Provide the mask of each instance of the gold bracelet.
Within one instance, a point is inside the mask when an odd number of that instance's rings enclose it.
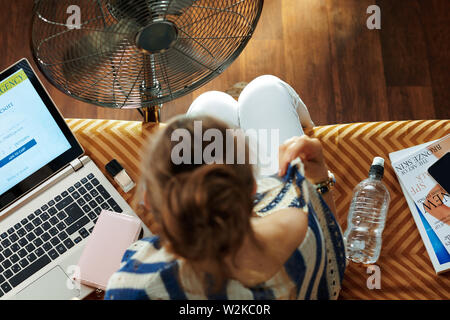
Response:
[[[328,179],[325,180],[316,184],[315,185],[316,189],[319,194],[325,194],[331,190],[334,185],[335,185],[336,181],[334,174],[328,170]]]

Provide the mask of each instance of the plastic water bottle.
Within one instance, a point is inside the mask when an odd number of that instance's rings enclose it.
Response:
[[[369,171],[369,178],[362,181],[355,187],[347,219],[347,228],[344,234],[346,242],[346,254],[347,258],[357,263],[372,264],[378,260],[380,254],[382,242],[382,234],[384,227],[390,200],[389,192],[382,180],[384,172],[384,159],[380,157],[375,157]]]

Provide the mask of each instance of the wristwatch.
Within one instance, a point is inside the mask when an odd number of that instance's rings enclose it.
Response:
[[[330,191],[334,185],[335,185],[336,181],[334,174],[328,170],[328,179],[327,179],[324,181],[320,182],[317,184],[315,186],[318,193],[323,195],[324,194]]]

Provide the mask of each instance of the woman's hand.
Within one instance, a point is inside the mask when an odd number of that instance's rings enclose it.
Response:
[[[305,176],[311,183],[316,184],[328,179],[328,171],[324,161],[322,146],[319,140],[315,138],[311,138],[305,135],[293,137],[285,141],[279,148],[279,175],[284,176],[285,175],[290,162],[299,157],[304,164]]]

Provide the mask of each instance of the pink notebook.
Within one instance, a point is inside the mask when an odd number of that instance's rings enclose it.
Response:
[[[80,259],[78,265],[80,269],[79,280],[85,285],[105,290],[109,279],[113,273],[119,269],[122,258],[126,250],[132,243],[136,241],[141,230],[141,222],[138,218],[124,214],[103,210],[100,215],[92,233],[83,251]]]

